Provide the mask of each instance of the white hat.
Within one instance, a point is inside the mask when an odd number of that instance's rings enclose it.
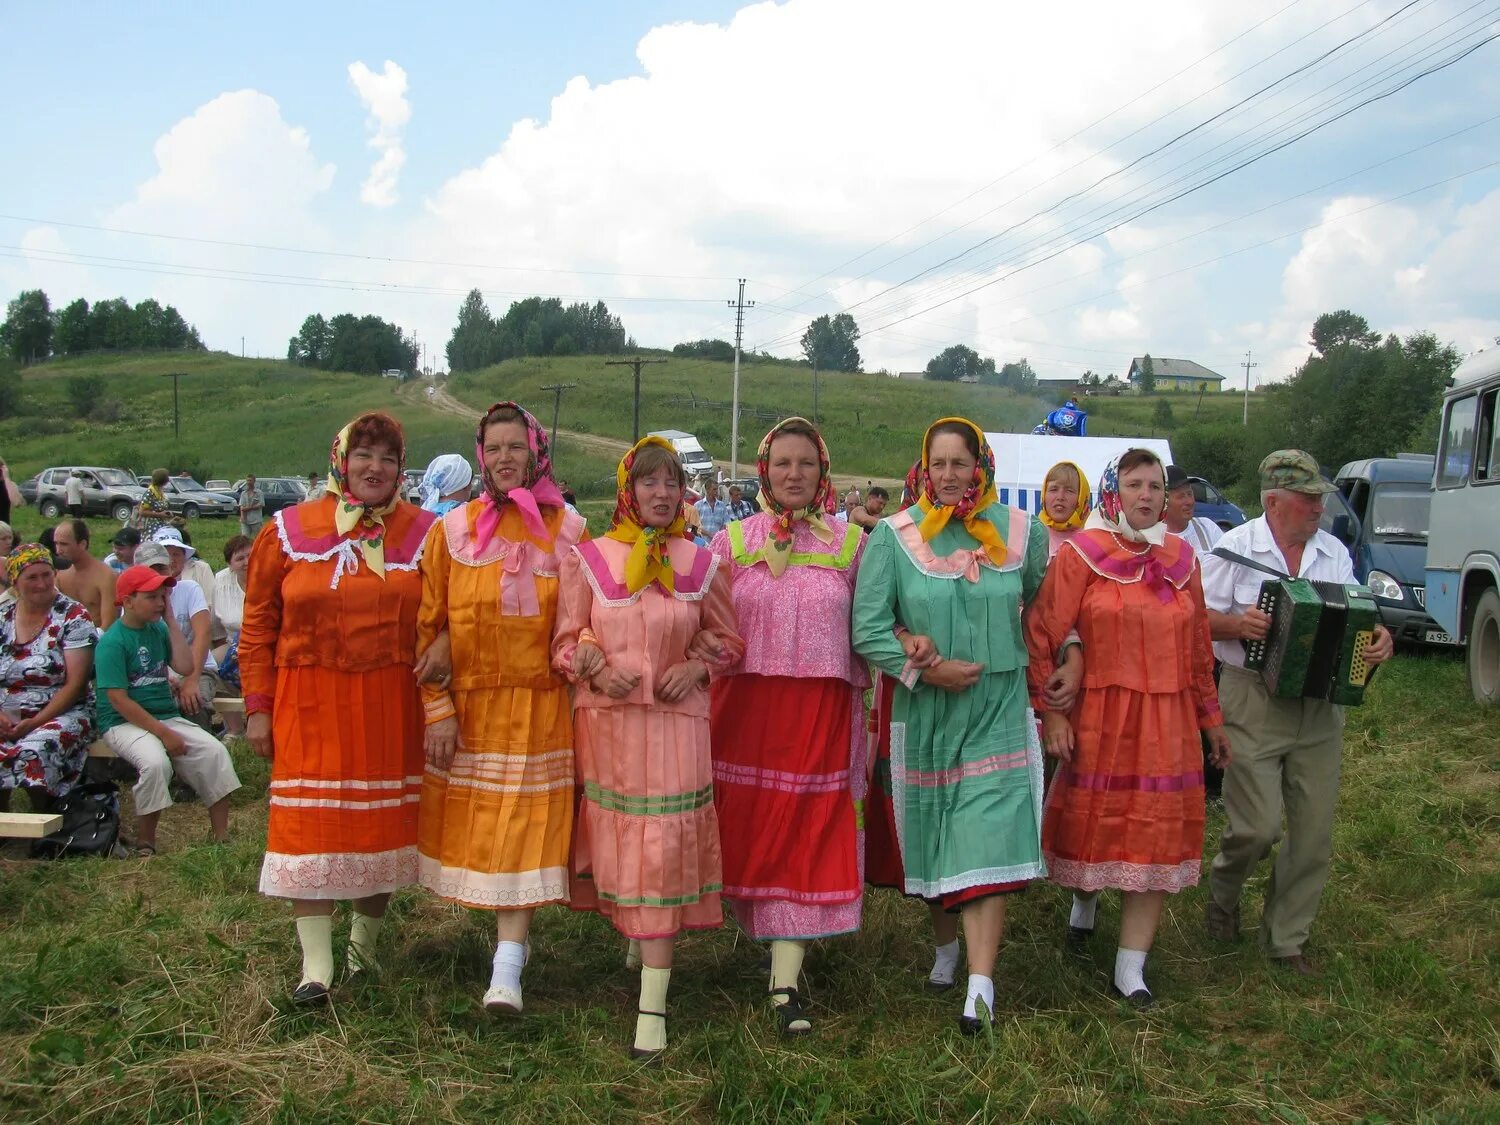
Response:
[[[178,529],[171,527],[161,527],[154,532],[151,541],[168,548],[175,547],[184,550],[190,558],[196,555],[196,549],[184,542]]]

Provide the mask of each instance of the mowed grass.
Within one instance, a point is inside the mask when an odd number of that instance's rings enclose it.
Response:
[[[287,1004],[299,965],[288,908],[256,894],[265,823],[266,765],[235,748],[244,788],[233,798],[233,845],[208,847],[202,809],[174,808],[163,817],[164,854],[150,861],[0,861],[0,1118],[17,1121],[602,1121],[644,1118],[691,1121],[1495,1121],[1500,1115],[1496,1020],[1500,975],[1500,710],[1483,712],[1469,702],[1459,662],[1405,655],[1380,673],[1366,706],[1350,711],[1333,875],[1310,950],[1326,974],[1310,982],[1268,967],[1250,937],[1228,948],[1203,935],[1201,887],[1172,898],[1148,972],[1161,1004],[1141,1015],[1112,1000],[1106,990],[1118,920],[1118,900],[1106,897],[1091,965],[1063,957],[1066,893],[1044,884],[1015,900],[997,975],[1000,1020],[993,1033],[970,1041],[956,1033],[957,997],[929,997],[920,986],[930,959],[925,909],[888,891],[870,894],[862,932],[815,946],[806,967],[818,1028],[803,1041],[780,1041],[767,1011],[758,950],[729,927],[682,941],[670,999],[671,1048],[661,1068],[645,1070],[628,1060],[637,982],[622,966],[623,943],[600,918],[547,907],[537,918],[523,1018],[488,1019],[478,1007],[492,954],[493,920],[410,889],[397,895],[381,942],[382,980],[356,992],[341,987],[330,1010],[306,1014]],[[1247,924],[1257,919],[1264,870],[1244,903]]]

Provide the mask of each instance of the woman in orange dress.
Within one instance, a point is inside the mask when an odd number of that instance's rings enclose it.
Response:
[[[576,545],[562,561],[559,621],[553,648],[554,665],[575,683],[575,732],[582,797],[573,845],[572,906],[600,911],[627,937],[641,963],[640,1002],[632,1058],[655,1058],[666,1046],[666,999],[676,936],[680,931],[721,927],[722,868],[710,753],[708,666],[688,654],[691,642],[705,629],[732,660],[743,650],[734,619],[729,573],[715,554],[686,538],[683,514],[686,475],[671,445],[657,436],[640,440],[618,465],[615,522],[605,537]]]
[[[239,657],[249,740],[257,753],[272,760],[268,838],[260,885],[263,894],[292,899],[303,956],[302,978],[292,997],[301,1004],[326,1002],[334,971],[331,931],[335,901],[354,900],[347,968],[352,975],[372,964],[375,944],[390,892],[416,881],[416,832],[422,748],[421,711],[413,671],[421,580],[417,570],[431,515],[400,499],[398,490],[405,451],[401,426],[387,414],[367,412],[342,429],[333,446],[327,489],[321,498],[278,512],[258,536],[251,553]]]
[[[529,929],[537,906],[568,901],[568,856],[573,817],[574,751],[567,682],[551,665],[560,560],[586,533],[582,517],[567,510],[553,478],[546,431],[513,401],[494,405],[480,421],[476,441],[484,488],[483,496],[449,511],[431,528],[422,564],[423,588],[417,638],[424,649],[446,630],[451,644],[451,684],[424,684],[427,766],[422,782],[419,840],[421,883],[448,901],[497,912],[497,947],[484,1006],[492,1012],[519,1013],[523,1006],[520,980]]]
[[[1111,462],[1101,480],[1097,505],[1082,530],[1060,548],[1026,620],[1029,685],[1043,722],[1045,745],[1060,762],[1044,808],[1042,846],[1051,880],[1075,890],[1069,940],[1079,946],[1092,935],[1099,890],[1115,887],[1125,892],[1113,981],[1118,992],[1139,1008],[1153,1002],[1143,974],[1166,895],[1198,883],[1203,845],[1204,801],[1199,728],[1206,733],[1216,759],[1227,760],[1229,747],[1212,675],[1212,653],[1197,558],[1185,541],[1167,534],[1161,519],[1165,502],[1163,465],[1149,450],[1133,449]],[[1104,655],[1086,662],[1082,692],[1070,713],[1044,711],[1040,695],[1055,666],[1054,655],[1076,628],[1086,653]]]

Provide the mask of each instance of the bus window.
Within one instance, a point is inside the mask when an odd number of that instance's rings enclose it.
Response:
[[[1500,389],[1491,389],[1482,396],[1479,412],[1475,470],[1474,475],[1476,481],[1500,480],[1500,433],[1496,430],[1500,420],[1497,416],[1497,407],[1500,403]]]
[[[1446,416],[1438,459],[1437,488],[1459,487],[1467,483],[1473,456],[1474,431],[1477,409],[1477,399],[1473,394],[1452,401]]]

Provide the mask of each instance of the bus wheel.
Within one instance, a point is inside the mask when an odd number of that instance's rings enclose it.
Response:
[[[1482,594],[1476,607],[1467,642],[1467,665],[1470,688],[1476,702],[1485,705],[1500,704],[1500,593],[1490,588]]]

